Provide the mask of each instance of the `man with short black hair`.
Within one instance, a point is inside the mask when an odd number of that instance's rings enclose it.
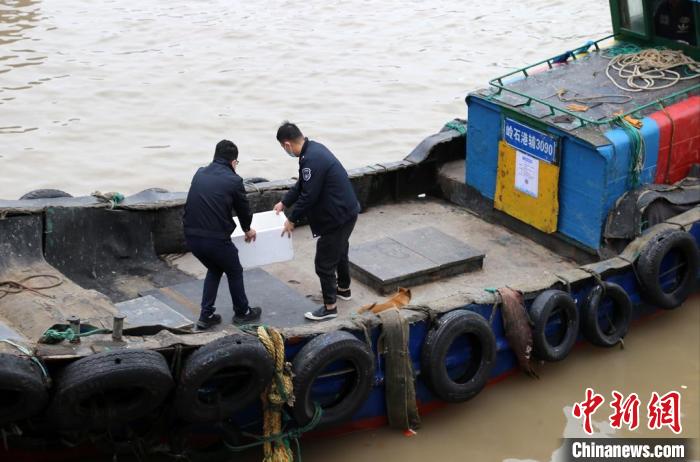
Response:
[[[243,281],[243,270],[239,260],[237,249],[231,240],[231,235],[236,226],[232,216],[234,209],[244,232],[246,242],[255,241],[256,231],[250,227],[252,218],[242,178],[234,171],[238,163],[238,150],[235,144],[228,140],[222,140],[217,144],[213,161],[208,166],[200,168],[194,176],[188,193],[183,220],[185,237],[187,245],[194,255],[207,269],[203,290],[200,315],[196,326],[201,329],[206,329],[220,323],[221,316],[215,313],[215,303],[222,273],[226,273],[235,314],[232,321],[236,324],[245,324],[259,319],[262,310],[257,307],[250,308],[245,292]]]
[[[335,156],[323,145],[305,137],[295,124],[286,121],[277,130],[277,140],[288,155],[299,160],[299,175],[296,183],[274,207],[274,212],[279,213],[293,205],[294,207],[285,224],[283,234],[291,235],[296,225],[303,217],[307,217],[314,236],[318,236],[315,264],[315,270],[320,279],[324,305],[314,311],[305,313],[305,318],[319,321],[337,317],[336,297],[351,300],[348,252],[349,248],[349,238],[354,228],[360,208],[359,204],[345,169]]]

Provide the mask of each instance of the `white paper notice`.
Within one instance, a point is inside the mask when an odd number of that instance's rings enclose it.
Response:
[[[538,197],[539,160],[533,157],[519,151],[516,151],[515,180],[515,188],[520,191],[534,197]]]

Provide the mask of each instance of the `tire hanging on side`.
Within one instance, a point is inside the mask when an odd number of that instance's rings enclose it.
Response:
[[[53,189],[37,189],[29,192],[20,197],[20,200],[47,199],[56,198],[70,198],[74,196],[61,190]]]
[[[182,369],[177,387],[174,405],[179,417],[188,422],[208,422],[221,421],[231,417],[233,413],[256,401],[273,376],[273,365],[272,360],[264,347],[257,338],[251,335],[235,334],[211,342],[203,346],[190,355]]]
[[[560,361],[567,357],[576,342],[579,330],[579,314],[573,299],[567,292],[551,289],[543,292],[536,297],[531,306],[529,313],[534,326],[532,330],[533,338],[533,354],[544,361]],[[550,319],[559,314],[560,322],[559,337],[553,341],[547,334],[551,333]]]
[[[164,402],[173,386],[172,376],[164,357],[157,351],[120,349],[94,354],[80,359],[66,366],[58,375],[52,400],[48,411],[50,420],[55,423],[59,431],[89,429],[101,429],[137,420],[150,414]]]
[[[618,344],[628,332],[632,316],[632,302],[628,294],[620,285],[609,282],[602,282],[602,284],[596,284],[590,292],[583,307],[581,314],[581,330],[584,337],[592,344],[603,347],[612,347]],[[601,320],[601,305],[606,299],[613,304],[609,312]],[[605,331],[600,322],[607,323]]]
[[[38,365],[27,358],[8,353],[0,353],[0,426],[30,418],[40,413],[48,402],[48,383]]]
[[[495,362],[497,350],[495,336],[487,320],[475,312],[464,310],[456,310],[443,315],[428,333],[424,342],[421,357],[421,376],[434,394],[443,401],[452,402],[460,402],[465,401],[473,397],[483,389],[489,378]],[[460,365],[459,377],[453,377],[446,365],[448,355],[458,355],[458,352],[450,353],[455,341],[462,336],[466,337],[470,352],[467,365]]]
[[[635,267],[640,282],[643,299],[655,308],[668,309],[673,309],[679,306],[686,300],[697,284],[697,277],[700,266],[700,254],[694,238],[690,233],[679,230],[669,230],[660,233],[645,245],[641,251]],[[666,287],[670,282],[661,280],[669,273],[675,271],[675,279],[670,290]],[[668,264],[667,259],[674,252],[677,264],[669,270],[663,267]]]
[[[333,363],[337,365],[341,362],[350,367],[350,371],[330,371],[329,375],[335,373],[337,378],[351,373],[351,379],[344,381],[343,386],[339,393],[334,392],[332,401],[319,403],[324,411],[318,425],[324,426],[342,422],[352,417],[368,397],[374,383],[374,354],[366,343],[361,341],[349,332],[341,331],[334,331],[317,336],[302,347],[293,360],[292,368],[294,376],[293,380],[295,401],[292,412],[298,424],[304,425],[311,421],[315,411],[316,401],[321,398],[312,396],[314,384]]]

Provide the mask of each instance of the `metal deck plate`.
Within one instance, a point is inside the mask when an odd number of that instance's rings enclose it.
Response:
[[[115,304],[121,314],[126,316],[125,323],[127,327],[162,325],[162,326],[180,329],[186,329],[193,326],[192,320],[172,308],[162,301],[151,295],[147,295],[139,298],[126,301]]]
[[[403,231],[382,239],[372,241],[350,248],[350,267],[352,277],[382,293],[387,293],[395,290],[399,287],[409,287],[466,272],[481,269],[483,261],[484,254],[466,244],[432,227]]]
[[[304,313],[315,309],[319,306],[278,279],[260,268],[255,268],[244,271],[244,283],[250,306],[258,306],[262,308],[262,316],[259,322],[275,327],[290,327],[305,323]],[[199,313],[203,284],[203,280],[196,280],[169,287],[143,292],[142,296],[151,295],[185,316],[192,320],[196,320]],[[233,316],[233,309],[226,275],[224,275],[219,286],[216,305],[216,312],[222,316],[222,325],[230,324]]]

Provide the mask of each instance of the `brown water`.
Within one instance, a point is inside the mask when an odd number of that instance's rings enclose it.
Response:
[[[264,1],[252,2],[196,1],[126,2],[115,0],[38,2],[0,1],[0,198],[15,198],[33,188],[56,187],[80,196],[96,189],[129,193],[155,186],[184,191],[196,166],[206,163],[218,139],[231,138],[240,146],[243,176],[286,177],[296,170],[273,139],[278,123],[287,118],[298,122],[307,134],[328,144],[348,168],[402,158],[425,136],[435,132],[444,122],[465,114],[464,96],[497,75],[606,35],[610,29],[607,1],[575,2],[537,0],[476,2],[434,1]],[[682,392],[684,436],[698,438],[700,371],[700,299],[696,297],[681,308],[632,327],[624,350],[582,347],[563,363],[546,365],[538,382],[518,375],[486,390],[469,403],[453,405],[424,417],[424,426],[413,439],[384,428],[326,441],[305,441],[304,461],[376,459],[404,461],[550,461],[560,445],[559,437],[581,435],[580,422],[570,419],[570,406],[590,387],[608,397],[612,389],[639,394],[644,404],[652,390]],[[259,460],[256,452],[243,455],[244,459]],[[596,431],[612,435],[603,424]],[[608,415],[601,410],[596,421]]]
[[[240,170],[244,176],[285,177],[295,174],[295,164],[284,155],[273,137],[280,122],[287,118],[298,122],[308,135],[326,143],[349,168],[403,158],[422,138],[437,131],[448,120],[466,115],[464,98],[468,91],[485,86],[490,78],[610,33],[607,1],[573,2],[542,0],[474,2],[441,0],[421,1],[263,1],[249,2],[176,0],[140,2],[113,0],[69,1],[0,1],[0,198],[15,198],[33,188],[55,187],[80,196],[98,189],[131,193],[153,186],[186,191],[194,169],[210,160],[215,143],[224,137],[236,141],[242,152]]]
[[[414,437],[406,438],[399,432],[386,428],[358,433],[327,441],[310,441],[303,446],[304,462],[375,460],[410,462],[438,461],[443,462],[459,461],[556,462],[561,460],[561,437],[585,437],[580,420],[572,418],[571,408],[575,402],[583,400],[586,387],[590,387],[607,398],[606,402],[593,416],[595,437],[674,437],[671,431],[639,429],[633,432],[614,431],[608,424],[610,394],[613,389],[625,395],[636,392],[641,400],[640,427],[646,425],[645,408],[652,390],[662,395],[671,389],[681,392],[683,437],[695,439],[695,458],[699,457],[697,439],[700,434],[700,297],[696,296],[679,308],[633,325],[625,341],[625,349],[603,349],[586,345],[578,348],[563,362],[546,364],[537,381],[520,374],[489,387],[471,401],[446,407],[423,417],[423,426]],[[256,460],[252,453],[249,460]]]

